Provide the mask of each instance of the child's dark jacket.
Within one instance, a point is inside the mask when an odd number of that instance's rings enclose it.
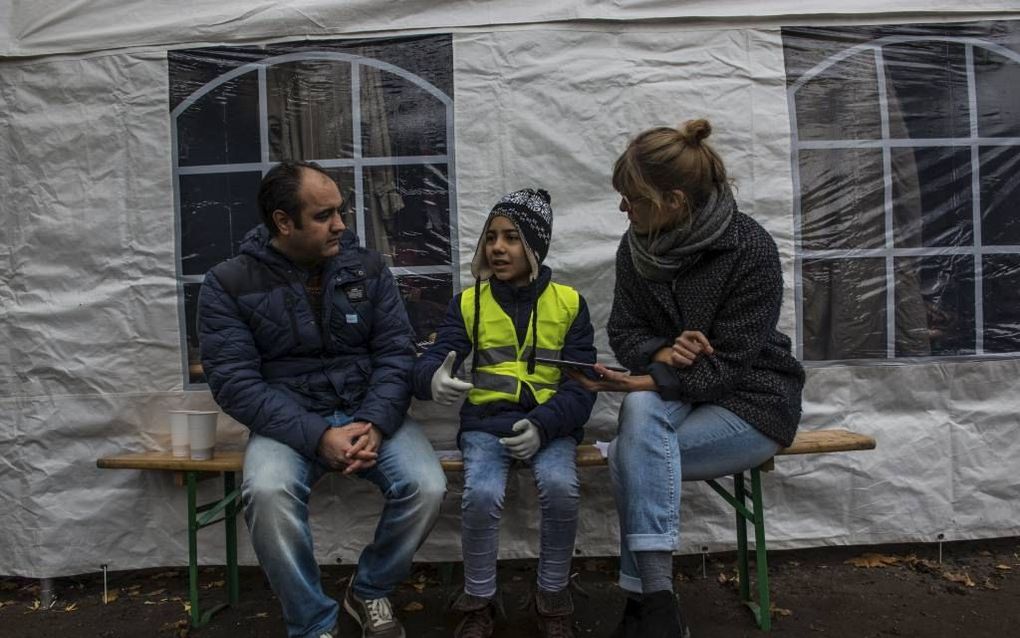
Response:
[[[465,400],[461,410],[461,432],[475,430],[485,431],[498,436],[514,436],[512,424],[526,417],[538,427],[544,444],[554,438],[569,436],[580,442],[583,437],[583,427],[589,418],[597,396],[563,374],[557,393],[549,400],[540,406],[523,383],[520,403],[501,401],[477,406]],[[454,370],[459,370],[472,351],[472,343],[461,310],[461,294],[451,299],[445,319],[438,329],[435,343],[417,360],[412,375],[414,394],[420,400],[431,400],[431,379],[450,350],[458,352]],[[505,313],[513,319],[519,344],[527,333],[534,298],[538,298],[550,283],[552,274],[548,267],[542,266],[537,280],[525,287],[516,288],[493,277],[489,281],[493,296]],[[566,335],[561,354],[562,359],[590,363],[595,363],[594,332],[586,302],[581,295],[577,315]]]

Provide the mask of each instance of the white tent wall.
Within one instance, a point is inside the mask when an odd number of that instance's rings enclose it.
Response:
[[[207,391],[184,391],[175,260],[174,191],[165,50],[0,60],[0,259],[0,304],[0,485],[1,573],[45,577],[98,570],[181,564],[186,561],[185,493],[160,474],[95,469],[98,456],[168,446],[167,409],[215,407]],[[740,208],[765,225],[778,243],[788,285],[780,327],[794,334],[791,138],[781,36],[777,28],[684,28],[677,23],[626,23],[626,18],[658,16],[677,3],[652,2],[585,16],[622,21],[612,25],[532,25],[510,29],[464,29],[453,35],[460,277],[469,283],[468,260],[489,207],[502,192],[533,183],[550,189],[556,216],[549,262],[558,278],[581,289],[590,303],[600,353],[610,352],[604,331],[612,292],[613,254],[626,223],[609,184],[610,166],[630,135],[646,127],[707,115],[716,129],[711,138],[735,178]],[[997,360],[809,369],[803,428],[843,425],[877,437],[876,452],[780,460],[765,482],[771,547],[988,537],[1020,534],[1020,488],[1012,474],[1020,457],[1015,410],[1020,362]],[[270,6],[243,13],[236,7],[170,13],[154,3],[78,3],[45,12],[51,3],[0,5],[13,14],[8,56],[166,44],[336,33],[307,29],[305,22],[265,22],[284,10]],[[370,536],[381,501],[370,485],[330,475],[312,493],[313,526],[320,562],[352,561]],[[732,513],[714,494],[698,483],[685,491],[682,552],[733,547]],[[584,470],[579,548],[586,555],[615,554],[617,530],[606,470]],[[365,31],[377,25],[433,28],[535,18],[513,8],[457,13],[450,2],[384,20],[364,2],[345,5]],[[510,486],[500,556],[535,556],[537,501],[527,472],[516,472]],[[442,520],[418,556],[424,560],[457,560],[460,478],[453,477]],[[451,447],[456,414],[426,403],[411,406],[438,448]],[[619,397],[602,396],[588,429],[593,437],[611,438]],[[222,533],[202,531],[201,561],[222,562]],[[721,15],[750,13],[750,2],[683,3]],[[548,20],[582,15],[580,2],[535,11]],[[223,416],[219,441],[241,444],[246,430]],[[768,3],[774,14],[805,12],[800,4]],[[222,489],[211,480],[202,484],[200,497],[208,500]],[[255,560],[241,525],[240,559]],[[311,22],[331,25],[325,3],[304,3],[324,12]],[[969,9],[1007,10],[1012,3],[985,3]],[[113,20],[115,15],[144,15],[146,20]],[[878,3],[854,3],[860,12]]]
[[[523,0],[511,3],[485,2],[466,3],[456,0],[405,0],[385,3],[378,0],[305,0],[283,3],[264,0],[257,2],[196,1],[170,4],[151,0],[3,0],[0,4],[0,24],[7,25],[9,35],[1,41],[0,56],[15,57],[105,51],[129,47],[253,41],[298,35],[313,37],[362,35],[387,31],[440,30],[594,20],[626,22],[659,20],[757,22],[767,19],[882,19],[899,21],[944,15],[952,19],[993,16],[999,12],[1016,12],[1014,0],[973,0],[965,4],[945,1],[906,0],[893,4],[879,0],[857,0],[843,3],[791,0],[682,0],[624,0],[613,2]]]

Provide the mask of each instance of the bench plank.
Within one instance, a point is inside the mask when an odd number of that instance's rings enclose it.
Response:
[[[171,452],[167,451],[134,453],[111,456],[100,458],[97,462],[97,467],[104,469],[127,469],[152,470],[219,472],[234,472],[242,470],[244,450],[216,450],[214,458],[207,460],[192,460],[188,458],[173,457]]]
[[[104,457],[97,461],[97,467],[107,469],[127,469],[214,472],[239,472],[243,465],[243,450],[217,450],[214,459],[200,461],[175,457],[168,451],[135,453]],[[798,433],[792,445],[779,451],[776,456],[810,454],[874,449],[877,443],[873,437],[841,429],[802,431]],[[594,445],[584,444],[577,449],[577,463],[579,467],[605,466],[606,461]],[[441,464],[447,472],[463,472],[463,461],[457,452],[442,452]]]

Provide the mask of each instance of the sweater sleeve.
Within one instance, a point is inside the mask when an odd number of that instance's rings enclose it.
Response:
[[[635,374],[646,374],[654,354],[660,349],[671,345],[673,340],[655,332],[650,322],[633,309],[643,307],[644,303],[635,296],[639,294],[638,288],[630,284],[637,275],[631,262],[625,238],[617,252],[616,261],[616,279],[612,306],[607,328],[610,345],[618,361]]]
[[[706,335],[714,350],[714,354],[698,356],[690,367],[677,368],[661,363],[652,363],[650,372],[664,399],[694,402],[716,401],[731,393],[760,355],[778,321],[782,300],[782,273],[777,248],[771,238],[766,236],[757,245],[757,249],[749,252],[740,267],[735,270],[724,294],[724,300]]]
[[[577,382],[563,375],[556,393],[546,402],[537,406],[527,416],[538,428],[544,444],[553,439],[564,436],[570,436],[589,420],[597,395],[585,389]],[[594,344],[594,331],[586,301],[581,296],[578,312],[566,335],[562,352],[562,359],[587,363],[596,363],[597,354]]]

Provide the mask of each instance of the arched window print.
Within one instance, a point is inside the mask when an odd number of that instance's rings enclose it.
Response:
[[[978,23],[958,26],[912,26],[783,30],[793,147],[797,353],[807,363],[903,361],[1020,355],[1020,191],[1020,30],[1015,23]]]
[[[453,292],[456,263],[456,203],[454,163],[451,41],[448,35],[394,40],[338,41],[257,47],[204,49],[170,53],[171,115],[176,212],[178,223],[178,273],[187,383],[203,383],[195,324],[198,289],[208,268],[236,254],[245,234],[260,223],[255,196],[262,176],[281,159],[313,160],[323,166],[354,201],[353,214],[344,222],[356,232],[362,244],[381,252],[396,277],[419,342],[427,340],[440,321]]]

